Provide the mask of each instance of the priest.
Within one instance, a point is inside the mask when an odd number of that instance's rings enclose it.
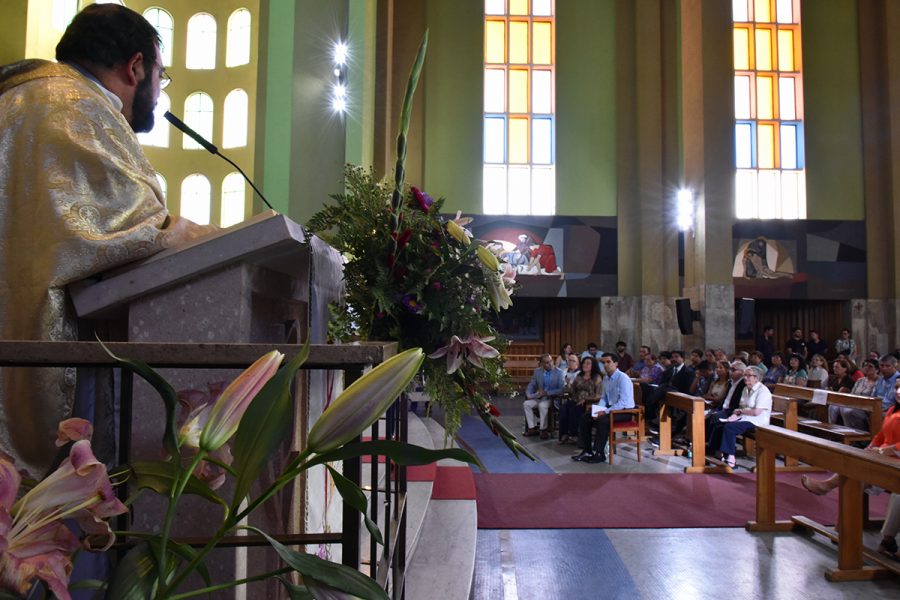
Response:
[[[57,63],[33,59],[0,67],[0,319],[0,340],[77,340],[76,324],[65,286],[115,266],[147,256],[203,234],[212,229],[169,215],[155,171],[143,153],[135,132],[149,131],[153,125],[153,113],[160,90],[168,79],[161,61],[158,33],[140,14],[116,4],[90,4],[75,17],[56,47]],[[52,460],[57,422],[72,413],[76,387],[74,369],[3,369],[0,373],[0,449],[17,459],[17,466],[39,477]]]

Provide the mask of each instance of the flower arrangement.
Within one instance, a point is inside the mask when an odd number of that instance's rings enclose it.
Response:
[[[516,270],[465,228],[472,219],[443,217],[444,198],[436,199],[417,187],[406,187],[404,180],[407,131],[413,96],[427,47],[427,31],[408,80],[397,142],[397,159],[393,182],[376,180],[373,170],[350,165],[345,170],[345,193],[331,196],[335,203],[327,205],[310,219],[306,226],[343,254],[346,303],[332,308],[331,334],[334,339],[397,340],[402,348],[423,347],[429,358],[423,366],[426,394],[445,411],[445,428],[451,435],[459,429],[462,415],[474,410],[517,456],[520,452],[533,458],[517,441],[515,436],[497,418],[498,412],[490,403],[489,393],[508,380],[500,356],[505,347],[491,324],[490,313],[510,307]]]
[[[291,597],[324,598],[338,597],[387,598],[385,591],[372,579],[351,568],[287,548],[261,530],[240,523],[304,471],[316,465],[326,465],[343,499],[361,513],[374,540],[382,542],[381,531],[366,515],[367,499],[359,487],[327,463],[369,454],[385,455],[399,465],[420,465],[447,457],[475,464],[475,458],[460,449],[431,450],[395,441],[352,441],[384,413],[419,370],[425,354],[417,347],[389,358],[349,386],[322,414],[310,431],[306,447],[288,463],[274,481],[260,479],[274,453],[290,435],[291,385],[309,350],[308,344],[287,364],[282,366],[283,356],[277,350],[264,355],[209,402],[197,408],[177,426],[178,395],[164,379],[143,363],[118,358],[119,364],[139,374],[159,392],[166,406],[166,427],[162,443],[169,457],[163,460],[134,462],[116,475],[134,481],[135,494],[153,492],[167,498],[167,508],[160,534],[132,531],[117,532],[133,547],[119,560],[110,580],[82,582],[81,587],[93,587],[107,598],[164,599],[203,596],[249,582],[278,578]],[[55,471],[27,491],[20,490],[23,480],[9,457],[0,453],[0,598],[30,597],[38,578],[57,599],[68,600],[73,553],[80,549],[106,551],[116,538],[105,519],[126,512],[134,497],[123,503],[117,499],[105,467],[93,455],[90,444],[91,426],[81,418],[61,422],[58,442],[69,454]],[[285,565],[272,571],[255,573],[239,580],[213,583],[204,561],[225,537],[249,529],[265,537]],[[222,512],[221,522],[204,547],[195,550],[171,538],[178,505],[184,494],[197,495]],[[205,461],[223,469],[222,476],[203,478]],[[234,478],[230,499],[216,491],[226,477]],[[80,542],[63,520],[76,520],[84,538]],[[185,583],[191,574],[199,574],[206,587]],[[292,572],[301,574],[302,586],[284,578]]]

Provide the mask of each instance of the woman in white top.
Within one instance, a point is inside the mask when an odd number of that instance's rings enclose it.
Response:
[[[745,388],[741,396],[740,405],[728,418],[715,424],[710,434],[709,449],[721,454],[724,458],[724,462],[730,467],[735,467],[736,436],[755,429],[757,425],[769,423],[772,405],[772,395],[768,388],[761,382],[762,370],[754,366],[749,366],[744,373]]]
[[[807,372],[807,383],[808,387],[812,382],[819,381],[819,388],[823,389],[827,388],[830,376],[826,367],[827,362],[821,354],[814,354],[810,360],[810,367]]]

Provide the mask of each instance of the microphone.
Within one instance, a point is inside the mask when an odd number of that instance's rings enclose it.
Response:
[[[207,140],[170,112],[166,111],[163,116],[168,121],[177,129],[190,137],[205,149],[212,154],[220,157],[234,167],[243,177],[267,207],[274,211],[273,207],[254,184],[247,176],[240,167],[227,157],[219,152],[217,147]]]

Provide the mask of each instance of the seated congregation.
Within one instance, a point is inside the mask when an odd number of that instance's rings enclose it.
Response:
[[[556,358],[544,353],[525,390],[524,411],[526,426],[524,436],[549,440],[556,431],[556,444],[577,446],[571,460],[595,464],[607,461],[608,443],[619,423],[638,421],[652,440],[658,433],[668,393],[703,399],[706,448],[692,448],[692,452],[705,452],[708,461],[723,466],[728,473],[735,467],[739,443],[747,452],[757,426],[771,424],[798,430],[798,418],[785,418],[785,405],[801,412],[799,431],[894,456],[900,454],[900,438],[895,439],[900,420],[900,376],[897,353],[870,356],[857,365],[854,345],[845,332],[832,349],[821,350],[824,343],[816,334],[807,345],[799,328],[793,330],[784,352],[775,351],[771,338],[764,337],[758,349],[729,356],[722,349],[653,352],[649,345],[641,345],[636,360],[629,355],[625,342],[618,342],[614,352],[604,352],[593,342],[580,354],[567,343]],[[888,519],[883,530],[882,552],[896,555],[894,541],[900,521],[900,499],[895,495],[891,500]],[[668,413],[673,435],[682,437],[682,445],[691,444],[684,435],[690,424],[685,411],[672,408]],[[804,477],[804,485],[814,493],[824,493],[836,486],[836,478],[818,482]],[[860,396],[873,408],[860,408]],[[809,346],[820,350],[811,355]]]

